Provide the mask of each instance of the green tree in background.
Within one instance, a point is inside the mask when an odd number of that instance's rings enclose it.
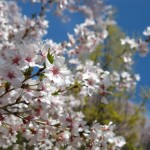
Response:
[[[141,142],[141,134],[146,121],[146,119],[143,114],[145,111],[145,107],[143,102],[141,102],[141,105],[137,105],[130,101],[134,98],[136,89],[134,87],[132,90],[128,90],[124,87],[121,91],[117,90],[115,86],[113,86],[108,90],[112,91],[113,95],[110,94],[108,99],[111,99],[108,104],[105,104],[101,103],[101,97],[100,95],[96,95],[87,101],[86,100],[86,104],[83,109],[86,119],[89,123],[90,124],[95,120],[102,123],[103,124],[105,124],[109,122],[109,120],[114,120],[114,121],[120,129],[117,129],[117,133],[124,136],[127,140],[127,144],[124,146],[123,150],[145,150]],[[103,45],[99,45],[92,54],[89,55],[89,58],[95,62],[100,62],[100,64],[104,67],[102,68],[110,71],[110,72],[114,70],[120,73],[126,70],[133,74],[134,72],[133,66],[132,68],[127,68],[127,67],[123,60],[123,55],[128,53],[131,54],[131,49],[127,46],[122,46],[120,40],[121,39],[125,37],[125,33],[122,32],[118,26],[109,26],[108,28],[109,36],[106,41],[107,42]],[[136,51],[132,49],[132,56],[133,58]],[[144,101],[144,99],[142,100],[140,101]]]

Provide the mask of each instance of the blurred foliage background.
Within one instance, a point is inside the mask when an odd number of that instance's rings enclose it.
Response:
[[[145,89],[144,87],[141,91],[141,96],[140,103],[139,105],[135,104],[131,101],[134,98],[135,94],[136,88],[132,90],[127,90],[125,87],[124,89],[120,91],[115,88],[116,87],[111,87],[110,91],[112,91],[113,95],[109,96],[110,100],[108,104],[105,104],[101,103],[100,99],[101,99],[100,95],[96,95],[87,101],[83,109],[83,112],[88,123],[90,124],[95,120],[96,120],[102,124],[106,124],[111,120],[117,125],[116,132],[119,135],[123,135],[128,143],[123,147],[123,150],[149,150],[150,146],[148,146],[148,139],[149,137],[146,136],[146,131],[143,135],[143,132],[147,129],[144,129],[145,124],[146,126],[147,119],[144,115],[146,111],[145,106],[146,101],[150,96],[149,88]],[[120,39],[124,38],[126,36],[125,35],[117,25],[114,26],[109,26],[108,28],[109,36],[106,41],[105,45],[99,45],[92,54],[93,55],[89,55],[89,58],[95,62],[100,62],[100,63],[104,70],[109,70],[110,72],[114,70],[120,73],[127,69],[124,62],[121,56],[126,52],[126,53],[131,52],[130,48],[126,46],[126,47],[121,45]],[[134,68],[133,66],[130,70],[131,74],[134,74]],[[132,57],[134,58],[136,51],[132,51]],[[147,137],[147,140],[142,140],[144,135],[144,137],[146,138]]]

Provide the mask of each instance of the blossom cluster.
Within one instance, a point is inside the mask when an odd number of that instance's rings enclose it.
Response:
[[[132,38],[128,37],[128,36],[123,39],[120,39],[120,41],[121,45],[125,46],[125,49],[122,56],[123,61],[125,65],[126,71],[123,72],[119,74],[119,73],[114,71],[112,75],[113,82],[114,80],[116,85],[117,87],[118,85],[118,89],[121,90],[125,88],[128,90],[134,89],[136,86],[138,80],[139,82],[140,78],[139,74],[131,74],[132,66],[134,63],[133,59],[133,55],[136,51],[137,52],[143,57],[146,56],[149,52],[150,32],[149,34],[150,28],[148,27],[143,31],[143,35],[147,38],[143,39],[142,38],[136,39]]]
[[[143,31],[143,35],[146,36],[147,39],[146,40],[138,39],[139,40],[132,39],[128,37],[124,38],[126,39],[121,39],[121,44],[124,45],[128,45],[131,49],[135,49],[138,50],[141,56],[146,56],[148,54],[149,50],[149,44],[150,40],[149,42],[150,32],[149,34],[150,30],[150,27],[147,27],[147,29]]]
[[[114,81],[119,90],[123,87],[129,89],[135,86],[136,82],[139,78],[138,75],[132,76],[127,72],[117,73],[115,72],[111,74],[109,71],[104,71],[100,64],[95,64],[90,60],[80,61],[79,56],[92,53],[100,43],[104,43],[104,41],[108,36],[107,25],[113,25],[115,22],[106,17],[111,11],[111,6],[105,6],[100,0],[86,0],[85,5],[81,3],[76,4],[75,0],[58,0],[56,11],[60,15],[66,10],[82,12],[86,17],[85,21],[74,28],[74,34],[68,34],[68,40],[61,43],[57,43],[52,40],[41,41],[41,38],[47,33],[48,23],[43,12],[38,16],[31,18],[22,15],[16,3],[14,2],[0,1],[0,87],[0,147],[6,148],[12,145],[18,150],[21,145],[25,150],[29,146],[33,146],[35,150],[40,149],[58,149],[63,148],[67,150],[71,150],[81,148],[95,150],[111,150],[120,149],[126,143],[123,137],[115,135],[113,131],[115,127],[111,121],[108,125],[101,125],[96,120],[90,127],[84,120],[84,116],[80,109],[84,104],[84,98],[98,93],[101,97],[100,101],[108,104],[107,95],[112,94],[108,89]],[[145,49],[142,40],[137,43],[133,40],[127,38],[122,40],[122,44],[129,44],[132,48],[136,48],[140,46]],[[132,55],[126,54],[122,57],[128,68],[132,65]],[[44,0],[32,0],[32,2],[39,2],[43,4],[50,4],[54,1]],[[19,134],[27,141],[20,145],[17,143]],[[149,28],[143,33],[149,36]],[[98,14],[102,12],[103,18]],[[64,61],[68,58],[68,63]]]
[[[49,45],[47,42],[43,43],[39,42],[27,43],[24,42],[20,44],[16,44],[14,49],[7,49],[1,57],[1,67],[0,71],[1,81],[0,99],[1,131],[2,136],[0,140],[3,148],[9,146],[14,142],[16,142],[18,132],[21,132],[23,137],[29,140],[29,145],[35,145],[35,147],[39,147],[45,149],[48,141],[49,145],[48,149],[55,147],[60,148],[58,147],[68,146],[74,148],[80,147],[82,145],[86,146],[93,149],[101,147],[106,150],[109,144],[106,142],[110,142],[110,147],[121,147],[125,142],[119,137],[115,137],[111,125],[107,126],[102,126],[95,122],[92,127],[88,127],[83,120],[83,116],[81,112],[75,112],[74,108],[79,106],[84,96],[91,95],[95,92],[102,91],[107,87],[108,73],[99,68],[91,65],[83,66],[73,74],[68,69],[65,64],[65,58],[56,54],[51,54],[52,52],[48,49]],[[76,97],[72,95],[71,91],[76,88],[80,88],[80,91]],[[31,71],[36,67],[36,72]]]
[[[27,40],[34,38],[35,39],[41,39],[41,37],[47,33],[48,23],[48,21],[43,18],[45,17],[29,18],[24,15],[24,17],[21,13],[19,8],[15,2],[11,2],[1,1],[0,4],[0,14],[1,12],[0,19],[0,24],[1,24],[0,28],[0,32],[1,40],[0,47],[4,48],[7,47],[12,46],[14,42],[18,42],[19,43],[22,39]],[[13,13],[13,18],[12,16]]]

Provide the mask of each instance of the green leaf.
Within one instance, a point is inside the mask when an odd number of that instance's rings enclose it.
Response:
[[[25,79],[32,75],[33,69],[33,67],[28,67],[25,71],[24,73]]]
[[[60,91],[60,90],[55,91],[57,92],[52,93],[53,96],[59,95]]]
[[[45,73],[41,73],[39,76],[39,80],[42,81],[44,79],[42,78],[46,78],[47,77],[43,74]]]
[[[10,85],[12,85],[8,82],[6,82],[5,85],[5,89],[7,92],[10,88]]]
[[[54,57],[51,53],[50,55],[50,48],[48,51],[47,58],[52,65],[54,61]]]

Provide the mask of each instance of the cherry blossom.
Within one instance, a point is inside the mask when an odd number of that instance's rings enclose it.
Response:
[[[70,82],[72,82],[70,77],[69,76],[70,76],[70,72],[66,67],[64,63],[65,63],[65,58],[60,56],[56,56],[52,65],[46,58],[46,64],[45,75],[48,77],[50,77],[48,78],[59,86],[62,86],[66,84],[68,85],[68,82],[72,83]],[[70,81],[69,79],[70,78]]]
[[[148,36],[150,36],[150,27],[147,27],[147,29],[143,31],[143,35]]]
[[[135,43],[137,42],[133,39],[128,38],[130,37],[126,37],[125,39],[121,39],[121,44],[123,45],[128,44],[129,45],[131,49],[136,48],[138,47],[138,43]]]
[[[125,138],[115,135],[114,131],[115,127],[111,121],[108,125],[102,125],[96,121],[90,126],[85,122],[83,112],[79,109],[84,107],[84,99],[98,93],[101,97],[100,101],[104,103],[108,103],[107,95],[112,94],[108,89],[113,83],[119,91],[124,87],[129,90],[135,86],[138,79],[138,75],[132,76],[129,72],[130,67],[126,67],[128,70],[120,73],[103,70],[102,66],[98,63],[94,64],[92,60],[84,60],[80,59],[80,55],[84,56],[89,55],[95,50],[100,43],[104,43],[106,39],[109,35],[106,26],[114,24],[114,21],[106,17],[112,10],[111,6],[105,6],[103,2],[98,0],[86,0],[82,5],[81,1],[67,0],[50,1],[48,0],[31,0],[32,3],[38,3],[42,5],[40,12],[31,18],[21,14],[21,11],[15,2],[4,1],[0,2],[0,38],[1,36],[0,45],[0,126],[0,147],[5,148],[12,146],[15,150],[20,146],[25,150],[29,146],[33,146],[35,150],[42,149],[59,149],[63,148],[69,150],[78,149],[82,147],[93,150],[98,149],[104,150],[119,149],[125,145]],[[48,23],[45,11],[51,8],[53,3],[57,14],[63,15],[66,9],[72,12],[78,11],[85,15],[85,20],[81,23],[76,25],[73,33],[68,33],[68,40],[58,43],[50,39],[42,41],[42,37],[47,33]],[[129,44],[131,49],[139,47],[144,51],[146,50],[143,42],[136,43],[134,39],[127,38],[122,40],[122,44]],[[132,55],[126,53],[123,57],[124,62],[127,66],[132,66]],[[22,145],[18,145],[17,140],[18,136],[24,137],[25,141]]]

